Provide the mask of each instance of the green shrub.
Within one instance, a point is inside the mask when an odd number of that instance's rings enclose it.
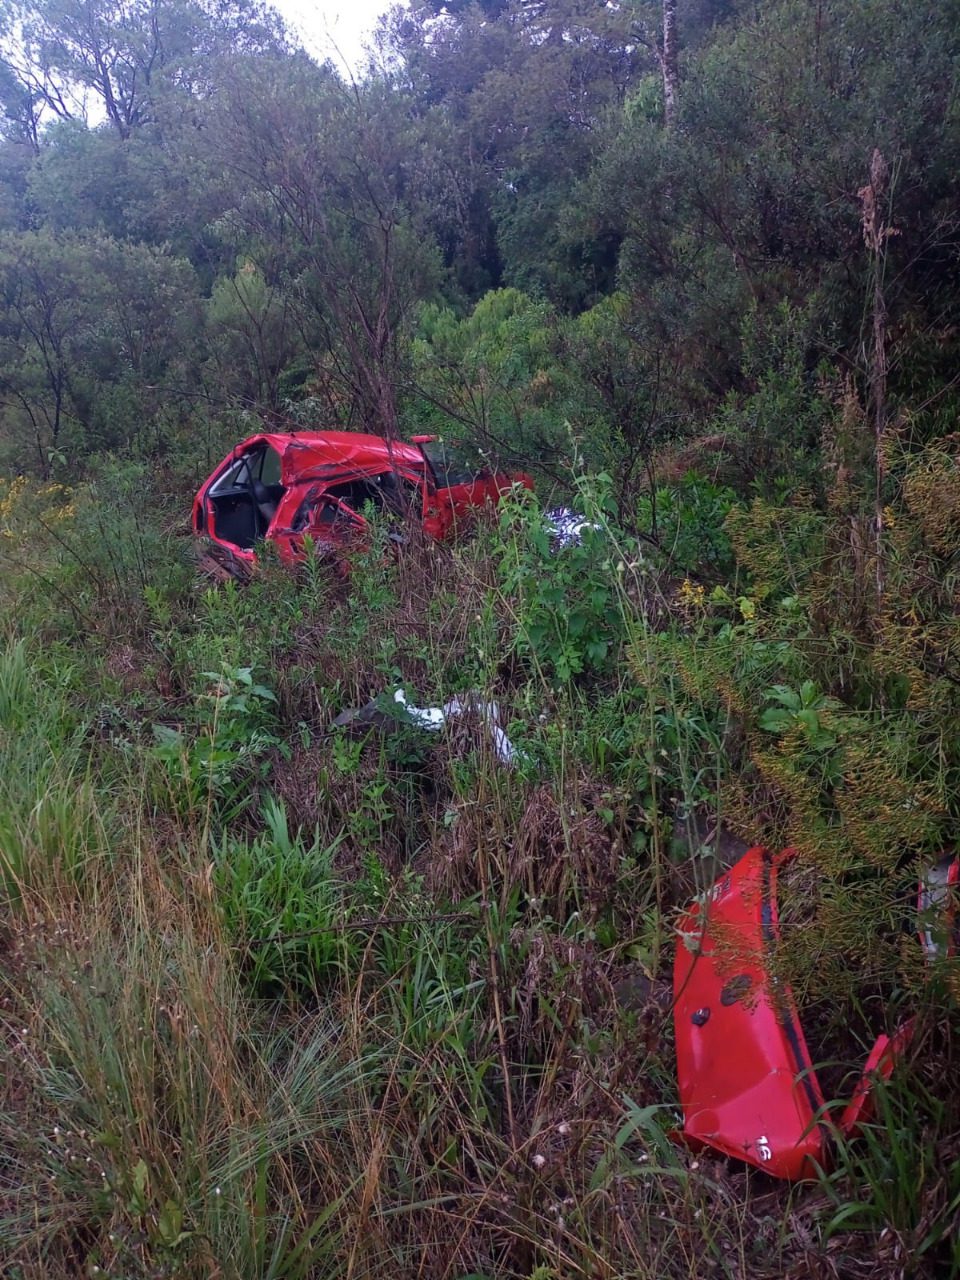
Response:
[[[164,766],[175,789],[174,801],[188,813],[196,813],[215,803],[221,820],[226,821],[248,808],[255,779],[264,777],[269,767],[267,753],[280,744],[274,730],[276,697],[270,689],[254,681],[251,667],[238,667],[221,673],[203,672],[209,690],[200,695],[195,705],[196,729],[175,729],[165,724],[154,724],[153,756]]]
[[[725,520],[736,500],[734,490],[689,472],[677,486],[657,488],[655,498],[645,494],[638,500],[635,519],[639,527],[654,532],[672,570],[684,574],[722,578],[730,575],[734,567],[733,552]]]
[[[581,509],[586,523],[577,541],[557,549],[536,499],[523,490],[502,505],[499,548],[500,587],[510,603],[513,627],[507,648],[528,661],[547,680],[564,684],[582,674],[608,672],[615,666],[626,631],[618,581],[619,567],[635,545],[611,529],[609,496],[602,479],[596,497],[586,484],[580,487]]]

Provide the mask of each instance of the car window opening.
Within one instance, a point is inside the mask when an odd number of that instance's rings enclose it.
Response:
[[[241,549],[250,549],[267,534],[285,490],[281,482],[281,458],[276,450],[265,444],[241,456],[227,468],[209,489],[209,500],[213,509],[213,522],[217,538]]]
[[[438,440],[421,442],[420,447],[430,465],[438,488],[443,488],[474,483],[488,469],[463,446]]]

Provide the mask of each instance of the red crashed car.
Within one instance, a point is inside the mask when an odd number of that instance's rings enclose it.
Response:
[[[441,540],[451,534],[470,512],[493,505],[514,483],[533,488],[529,476],[478,469],[465,455],[434,437],[420,436],[407,443],[359,433],[334,431],[289,431],[258,434],[237,445],[200,488],[193,505],[193,530],[238,561],[253,564],[255,544],[265,539],[275,543],[284,562],[293,563],[303,558],[307,536],[320,546],[348,546],[362,540],[368,525],[363,513],[369,507],[417,519],[428,536]]]

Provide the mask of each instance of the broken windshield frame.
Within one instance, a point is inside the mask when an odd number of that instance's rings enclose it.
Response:
[[[438,439],[430,441],[417,441],[418,446],[424,455],[438,489],[473,483],[490,470],[485,466],[462,445],[448,443]]]
[[[208,496],[215,497],[235,488],[248,488],[256,481],[269,485],[277,485],[281,483],[281,462],[280,455],[266,443],[261,446],[242,454],[228,463],[221,474],[209,487]]]

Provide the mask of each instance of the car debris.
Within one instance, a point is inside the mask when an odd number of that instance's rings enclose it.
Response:
[[[920,927],[920,941],[927,959],[932,962],[960,954],[960,857],[945,856],[927,869],[921,882],[918,904]]]
[[[779,938],[777,883],[780,870],[797,852],[789,848],[777,854],[759,845],[748,850],[682,917],[675,953],[673,982],[678,1088],[683,1115],[681,1138],[692,1149],[710,1148],[757,1167],[774,1176],[792,1180],[812,1177],[830,1162],[832,1129],[852,1138],[870,1114],[874,1081],[888,1078],[912,1038],[914,1021],[908,1018],[891,1034],[876,1039],[850,1100],[837,1121],[828,1116],[826,1102],[811,1059],[791,991],[769,968],[773,949]],[[960,877],[960,858],[944,858],[926,875],[920,889],[921,939],[929,959],[955,954],[960,944],[957,929],[956,892]]]
[[[334,727],[355,729],[378,728],[382,730],[405,724],[432,733],[440,732],[452,720],[473,716],[483,725],[497,760],[502,766],[511,767],[528,758],[515,747],[501,726],[499,704],[485,699],[475,691],[453,698],[441,707],[418,707],[408,701],[406,691],[401,686],[391,694],[385,693],[373,699],[361,708],[341,712],[333,722]]]
[[[505,473],[476,466],[464,452],[432,436],[416,436],[409,443],[361,433],[336,431],[276,431],[253,435],[236,446],[204,482],[194,500],[192,518],[194,533],[205,540],[230,571],[254,565],[256,544],[264,540],[276,544],[281,560],[293,564],[306,558],[306,539],[323,549],[344,549],[363,541],[370,529],[364,511],[370,508],[400,519],[415,519],[428,537],[439,540],[451,536],[469,514],[497,504],[515,484],[532,490],[532,478],[522,473]]]
[[[582,544],[584,533],[589,530],[598,530],[602,527],[584,516],[566,507],[557,507],[549,510],[544,514],[544,522],[551,539],[551,546],[554,551]]]

